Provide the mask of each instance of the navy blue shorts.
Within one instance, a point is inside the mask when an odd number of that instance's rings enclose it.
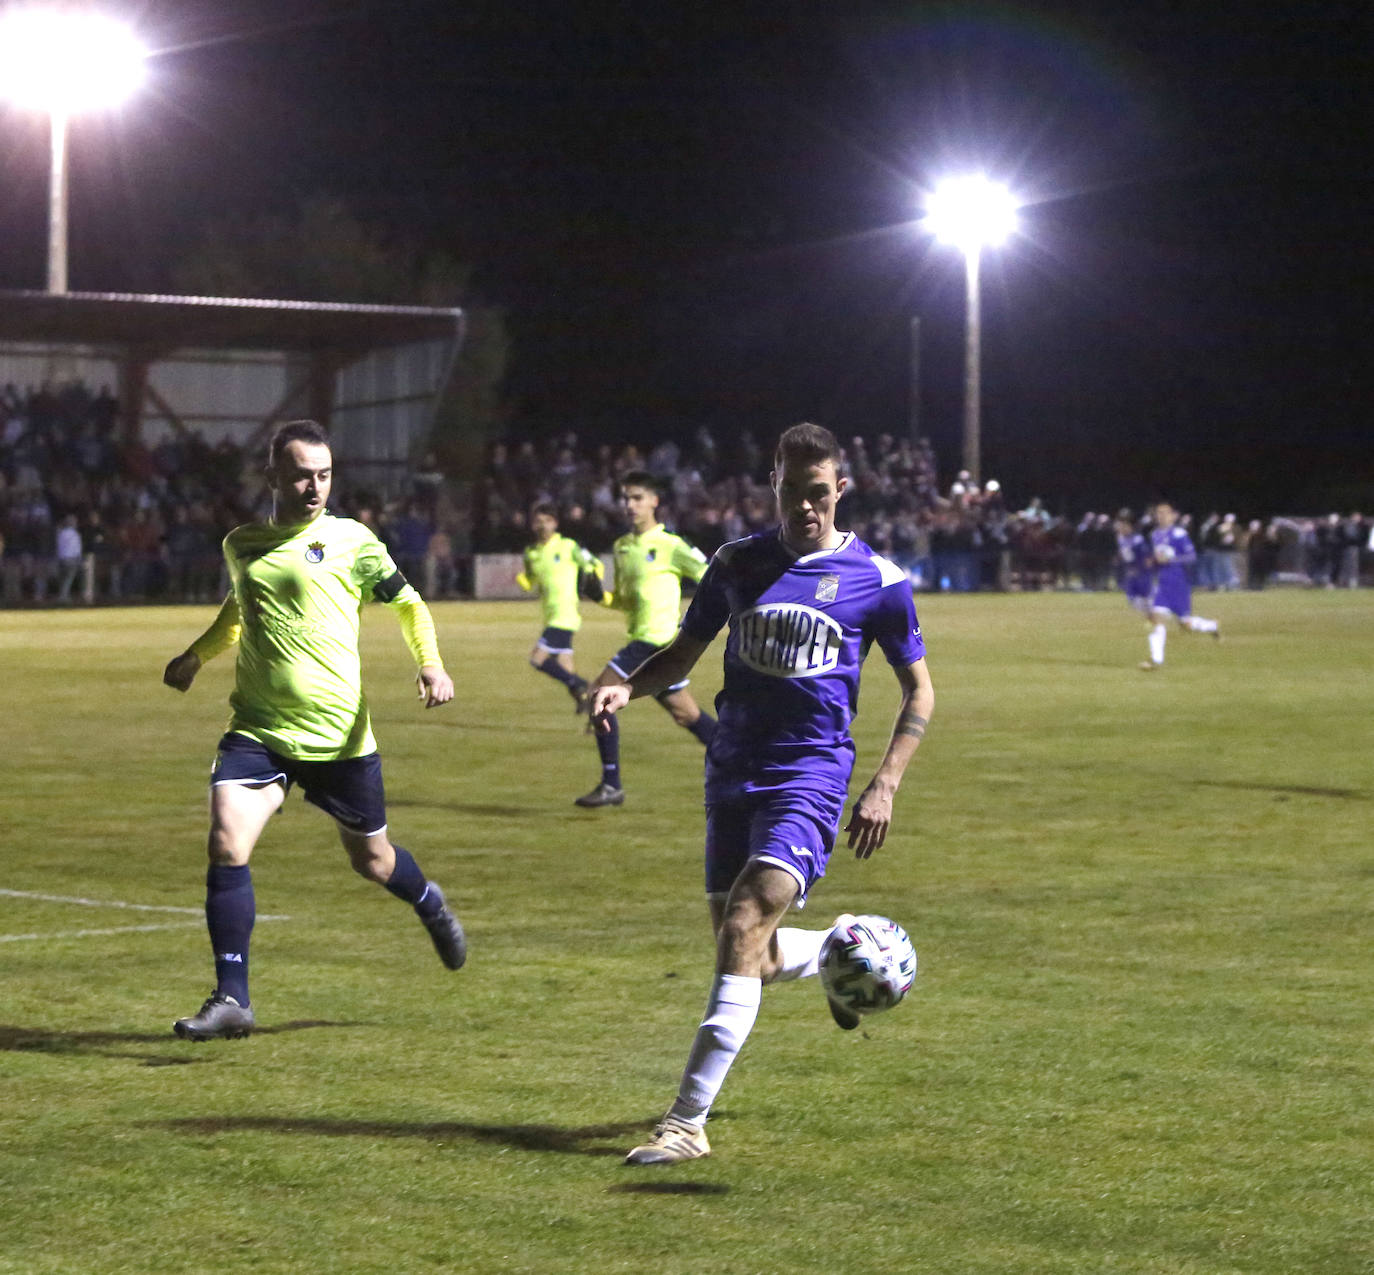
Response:
[[[211,776],[212,787],[226,783],[260,787],[279,781],[288,793],[293,784],[298,784],[307,800],[328,814],[347,830],[364,835],[384,831],[387,825],[380,755],[375,752],[361,757],[325,762],[298,761],[277,753],[251,737],[230,731],[221,738]]]
[[[552,654],[571,653],[573,649],[573,639],[574,635],[572,630],[550,626],[543,630],[536,645]]]
[[[705,881],[707,895],[726,895],[748,862],[756,860],[787,872],[798,884],[798,906],[802,906],[811,887],[824,875],[837,835],[845,799],[820,792],[804,792],[793,789],[776,789],[745,794],[731,800],[708,803],[706,810]]]
[[[622,677],[626,677],[633,673],[644,661],[657,652],[664,648],[648,641],[633,640],[614,654],[607,663],[610,668]],[[690,679],[684,679],[666,688],[662,695],[686,688]]]

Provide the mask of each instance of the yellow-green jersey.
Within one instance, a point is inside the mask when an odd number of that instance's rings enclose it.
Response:
[[[615,574],[612,606],[627,613],[627,636],[630,641],[645,641],[661,646],[673,641],[679,626],[682,580],[700,581],[709,564],[704,554],[659,523],[641,534],[627,533],[616,540],[613,551]]]
[[[232,587],[214,623],[191,647],[204,662],[238,641],[236,674],[228,730],[254,738],[277,753],[303,761],[341,760],[365,755],[377,750],[361,680],[358,640],[362,605],[373,598],[390,604],[397,613],[417,665],[441,666],[431,615],[417,591],[408,584],[375,534],[360,522],[324,514],[305,524],[281,526],[270,522],[247,524],[230,531],[222,545]]]
[[[536,590],[540,598],[544,626],[575,632],[581,625],[579,605],[579,581],[583,572],[600,572],[600,564],[594,555],[573,540],[560,534],[554,534],[546,543],[529,545],[524,552],[524,568],[517,580],[526,591]]]

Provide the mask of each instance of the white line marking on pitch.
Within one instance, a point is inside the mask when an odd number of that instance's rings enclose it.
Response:
[[[181,914],[203,917],[204,907],[194,907],[159,905],[147,905],[117,900],[97,900],[74,896],[65,896],[0,888],[0,896],[44,902],[62,903],[94,907],[105,907],[132,910]],[[263,921],[290,920],[289,916],[283,915],[259,914],[255,919]]]
[[[183,922],[102,929],[93,929],[52,933],[0,935],[0,943],[39,940],[43,939],[58,940],[100,936],[191,928],[199,928],[200,922]]]
[[[0,888],[0,896],[35,901],[185,915],[197,917],[196,921],[30,934],[0,935],[0,943],[49,939],[59,940],[90,937],[100,937],[128,933],[139,933],[198,927],[204,923],[204,908],[163,905],[147,905],[115,900],[95,900],[82,897],[57,895]],[[285,921],[291,918],[285,915],[261,914],[255,918],[259,921]]]

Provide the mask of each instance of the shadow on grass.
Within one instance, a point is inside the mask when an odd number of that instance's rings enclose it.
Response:
[[[451,814],[500,818],[507,819],[512,815],[513,807],[510,803],[503,804],[489,803],[448,803],[425,800],[398,799],[387,796],[388,808],[398,808],[438,810]],[[566,819],[566,814],[562,810],[542,812],[524,809],[519,816],[523,819]]]
[[[146,1066],[182,1065],[213,1059],[214,1051],[197,1051],[193,1042],[183,1042],[178,1045],[185,1053],[154,1056],[118,1047],[143,1044],[172,1045],[173,1039],[170,1028],[161,1032],[65,1031],[0,1024],[0,1051],[38,1053],[71,1056],[97,1056],[132,1059]],[[290,1022],[256,1029],[255,1034],[269,1035],[317,1028],[362,1026],[367,1024],[324,1020],[297,1020]]]
[[[683,1194],[727,1194],[730,1189],[728,1185],[717,1183],[687,1182],[679,1181],[649,1182],[644,1181],[618,1184],[607,1188],[608,1193],[641,1194],[662,1194],[666,1195]]]
[[[429,1123],[362,1121],[335,1119],[228,1116],[224,1117],[196,1117],[156,1122],[161,1127],[192,1134],[259,1132],[326,1137],[411,1138],[432,1142],[461,1141],[498,1144],[519,1149],[594,1156],[623,1156],[625,1139],[644,1128],[644,1121],[562,1128],[550,1125],[493,1125],[451,1121]]]
[[[1279,784],[1254,781],[1195,779],[1194,783],[1199,786],[1272,793],[1284,796],[1293,795],[1322,797],[1358,801],[1371,801],[1371,794],[1357,789],[1305,785]]]

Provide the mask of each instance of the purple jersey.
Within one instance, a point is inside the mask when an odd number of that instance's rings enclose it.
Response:
[[[707,754],[706,797],[708,804],[748,793],[795,787],[845,796],[855,756],[849,729],[857,708],[860,670],[870,644],[876,641],[893,667],[904,667],[925,656],[908,575],[848,532],[837,548],[798,557],[784,545],[776,528],[721,546],[701,583],[681,626],[686,635],[708,643],[728,621],[729,633],[724,656],[724,686],[716,700],[719,723]]]
[[[1168,611],[1181,618],[1191,614],[1191,587],[1189,569],[1197,560],[1197,554],[1188,533],[1177,524],[1168,528],[1155,528],[1151,533],[1151,551],[1155,554],[1158,571],[1152,603],[1155,608]],[[1167,561],[1160,561],[1157,551],[1162,547],[1168,547]]]

